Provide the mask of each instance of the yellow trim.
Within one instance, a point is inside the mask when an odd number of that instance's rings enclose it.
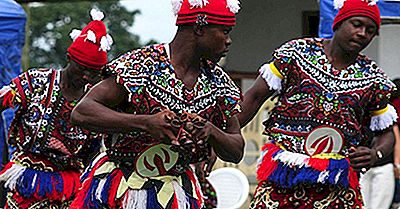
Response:
[[[388,105],[384,108],[379,110],[372,111],[371,114],[373,116],[377,116],[385,113],[389,110],[389,106]]]
[[[272,72],[274,74],[281,79],[285,78],[284,77],[279,71],[274,64],[274,62],[271,62],[269,65]]]
[[[321,153],[323,154],[319,154],[311,156],[311,158],[324,159],[333,159],[338,160],[346,158],[342,155],[335,153]]]

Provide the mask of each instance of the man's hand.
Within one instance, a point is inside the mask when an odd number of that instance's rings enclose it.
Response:
[[[210,157],[206,160],[195,164],[195,172],[200,181],[204,181],[206,177],[208,177],[211,172],[214,165],[216,161],[217,157],[213,150],[212,149]]]
[[[360,146],[356,148],[352,147],[350,150],[350,154],[348,156],[350,160],[350,166],[354,168],[353,169],[357,171],[361,171],[365,172],[365,170],[371,167],[376,163],[378,159],[376,155],[376,151],[367,147],[361,146]]]
[[[156,139],[158,139],[163,142],[166,143],[170,144],[172,142],[177,140],[175,135],[174,133],[174,129],[171,124],[170,122],[176,115],[175,113],[169,110],[165,110],[153,115],[149,115],[149,116],[145,121],[145,131],[149,133],[151,135]]]

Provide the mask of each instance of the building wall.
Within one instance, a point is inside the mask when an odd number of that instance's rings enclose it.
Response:
[[[316,0],[303,0],[299,1],[293,0],[264,0],[260,1],[242,1],[242,8],[237,18],[237,24],[232,32],[233,45],[231,46],[231,50],[227,59],[227,66],[228,70],[244,72],[256,72],[259,66],[270,58],[272,51],[286,41],[297,37],[301,37],[302,33],[302,11],[319,11],[319,6]]]

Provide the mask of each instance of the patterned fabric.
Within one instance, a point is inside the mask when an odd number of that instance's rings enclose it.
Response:
[[[87,153],[81,152],[89,146],[90,140],[95,139],[95,135],[70,123],[70,115],[76,101],[69,102],[62,95],[60,85],[60,71],[52,69],[32,69],[13,79],[11,83],[0,90],[0,95],[7,106],[17,108],[16,115],[10,127],[9,143],[17,147],[10,164],[15,166],[7,166],[0,174],[0,179],[5,182],[7,187],[14,195],[10,207],[28,205],[33,208],[40,207],[35,205],[41,202],[68,200],[74,196],[80,184],[78,176],[83,168],[83,161]],[[21,202],[21,197],[25,198],[26,202]]]
[[[387,107],[387,102],[394,85],[374,62],[363,55],[359,55],[355,63],[344,69],[335,69],[330,63],[323,50],[323,39],[301,39],[288,42],[275,51],[274,58],[280,64],[279,71],[283,75],[281,96],[268,121],[264,122],[266,129],[266,134],[271,135],[274,140],[282,144],[286,149],[297,153],[312,154],[306,144],[307,138],[312,131],[323,126],[330,127],[341,135],[340,143],[342,147],[338,148],[337,153],[343,155],[348,154],[349,147],[369,144],[371,139],[369,126],[373,112]]]
[[[250,205],[250,209],[270,209],[274,208],[285,209],[334,209],[338,208],[345,209],[362,209],[362,199],[358,188],[347,188],[330,186],[322,184],[310,185],[299,185],[293,188],[282,188],[272,183],[265,181],[259,183],[252,201]]]
[[[374,132],[384,130],[390,127],[396,119],[396,114],[393,107],[387,104],[394,85],[375,62],[360,54],[354,63],[343,69],[335,69],[329,61],[324,51],[324,39],[316,38],[307,38],[290,41],[284,44],[274,52],[272,62],[262,66],[260,70],[260,74],[273,90],[277,90],[280,97],[268,120],[264,122],[265,128],[264,134],[268,135],[271,142],[263,147],[257,171],[257,177],[261,182],[255,193],[252,208],[322,208],[361,208],[361,198],[359,194],[359,185],[357,173],[349,166],[349,161],[346,157],[351,147],[364,146],[370,145]]]
[[[84,196],[74,201],[74,208],[99,208],[108,207],[112,208],[129,207],[120,203],[130,195],[143,191],[147,195],[153,195],[152,192],[156,186],[157,196],[155,202],[155,208],[181,208],[180,204],[189,204],[191,208],[200,208],[203,202],[199,186],[189,164],[205,157],[195,155],[196,153],[182,152],[173,145],[160,144],[160,140],[154,138],[144,131],[137,131],[126,134],[116,134],[105,141],[107,149],[107,159],[96,161],[91,172],[87,172],[83,192]],[[218,127],[224,129],[228,119],[240,111],[239,102],[241,95],[238,88],[224,71],[218,66],[209,62],[203,62],[200,75],[193,88],[187,88],[181,80],[177,78],[169,58],[167,45],[153,45],[126,53],[109,64],[107,71],[116,76],[116,82],[124,87],[129,94],[129,105],[120,111],[136,114],[155,114],[163,110],[168,109],[178,114],[185,112],[197,115],[211,122]],[[108,179],[113,179],[113,185],[121,185],[117,192],[107,186],[97,184],[98,180],[108,182]],[[90,197],[90,191],[97,191],[103,196]],[[142,202],[144,196],[134,198],[130,201],[137,202]],[[142,183],[156,181],[155,186]],[[204,148],[209,149],[209,145]]]

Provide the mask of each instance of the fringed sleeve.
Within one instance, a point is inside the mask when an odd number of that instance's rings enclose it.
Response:
[[[270,89],[271,90],[280,91],[282,88],[282,83],[281,85],[282,80],[284,77],[283,76],[276,67],[273,62],[265,64],[264,65],[260,67],[259,71],[260,75],[267,83]]]
[[[370,121],[370,126],[369,126],[372,131],[380,131],[384,130],[388,128],[396,122],[398,116],[394,107],[388,103],[392,91],[397,87],[388,79],[384,72],[379,69],[380,72],[375,80],[374,84],[372,87],[372,93],[370,97],[370,102],[368,106]]]

